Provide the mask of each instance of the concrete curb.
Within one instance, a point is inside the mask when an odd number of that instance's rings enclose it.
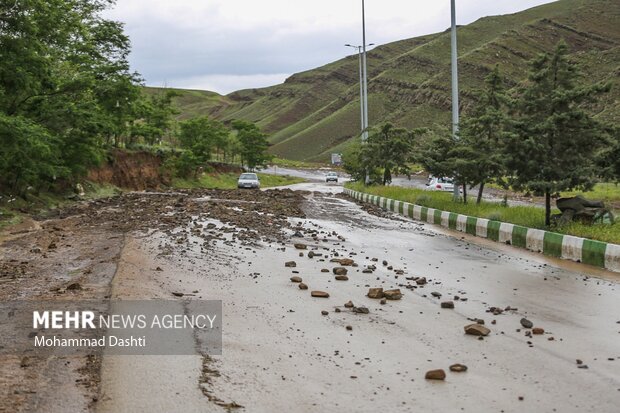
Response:
[[[584,263],[620,273],[620,245],[613,244],[516,225],[482,218],[472,217],[451,212],[438,210],[400,201],[360,192],[344,188],[344,193],[359,201],[373,204],[412,219],[442,226],[457,231],[523,248],[550,256]]]

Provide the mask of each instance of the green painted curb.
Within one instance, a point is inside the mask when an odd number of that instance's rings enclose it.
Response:
[[[620,245],[613,244],[536,229],[474,217],[460,215],[456,213],[443,211],[400,201],[398,201],[398,213],[414,220],[414,208],[418,207],[420,211],[420,220],[440,225],[456,231],[465,232],[472,235],[486,238],[497,242],[501,240],[516,247],[523,248],[549,256],[574,260],[620,273]],[[393,212],[396,200],[386,198],[355,191],[345,188],[343,192],[355,199],[377,205]],[[442,220],[442,214],[447,214],[447,219]],[[433,211],[432,216],[429,216],[429,210]]]

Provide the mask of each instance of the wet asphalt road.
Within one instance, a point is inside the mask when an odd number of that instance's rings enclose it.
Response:
[[[210,379],[211,394],[224,401],[242,404],[247,412],[375,411],[566,412],[615,412],[620,404],[620,277],[573,264],[562,263],[497,244],[481,244],[432,226],[398,218],[389,220],[368,214],[353,202],[332,196],[342,190],[341,185],[321,183],[319,174],[316,181],[291,186],[295,189],[315,191],[305,202],[306,219],[291,220],[324,232],[326,241],[292,238],[283,252],[279,243],[251,249],[220,244],[208,258],[166,259],[149,256],[149,239],[137,241],[133,251],[124,255],[128,270],[120,269],[114,282],[153,286],[148,295],[156,295],[157,288],[205,292],[203,298],[224,300],[224,355],[214,356],[211,367],[219,373]],[[154,361],[144,372],[116,366],[102,382],[108,383],[107,411],[121,410],[126,402],[152,412],[172,403],[181,411],[223,411],[197,392],[201,360],[197,357],[178,364],[171,376]],[[349,267],[349,281],[335,281],[333,275],[320,270],[337,265],[327,261],[336,254],[354,259],[359,267]],[[365,296],[369,287],[402,288],[403,299],[382,304]],[[492,332],[482,340],[464,334],[463,327],[479,317]],[[525,316],[546,333],[528,338],[519,322]],[[302,241],[324,257],[301,257],[291,243]],[[426,370],[444,368],[448,377],[442,382],[424,380]],[[355,314],[342,306],[351,299],[356,306],[366,306],[371,314]],[[405,278],[420,276],[430,280],[424,288],[405,289],[414,282]],[[440,309],[440,301],[452,300],[455,295],[468,299],[455,301],[455,309]],[[310,289],[303,291],[288,279],[293,275],[301,276]],[[447,368],[457,362],[470,367],[466,373],[452,373]],[[492,306],[517,308],[495,316],[485,311]],[[162,272],[135,273],[135,268],[161,266]],[[310,297],[311,289],[329,292],[329,299]],[[132,390],[132,401],[114,395],[114,391]],[[372,274],[361,273],[364,266],[374,264],[379,268]],[[406,273],[397,277],[382,261]],[[283,267],[290,259],[298,262],[295,268]],[[578,368],[577,358],[589,368]],[[172,387],[168,377],[176,378]],[[150,388],[142,394],[146,382]],[[343,242],[333,232],[345,237]]]

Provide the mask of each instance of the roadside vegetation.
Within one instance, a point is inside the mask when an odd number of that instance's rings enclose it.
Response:
[[[419,189],[377,185],[367,186],[359,182],[346,183],[345,186],[354,190],[423,206],[470,216],[515,224],[531,228],[542,229],[550,229],[545,224],[545,209],[535,206],[508,206],[499,202],[489,202],[483,200],[479,203],[454,203],[451,193],[430,191]],[[551,231],[613,243],[620,243],[620,219],[613,224],[605,224],[587,225],[574,222],[562,227],[552,227]],[[560,212],[553,208],[552,213]]]
[[[107,165],[118,151],[138,155],[146,151],[160,159],[166,180],[196,181],[196,185],[210,187],[231,187],[232,176],[205,175],[212,162],[236,164],[251,170],[269,163],[267,135],[251,122],[233,120],[225,124],[204,116],[187,117],[181,122],[174,117],[180,113],[172,102],[178,95],[177,90],[155,90],[143,88],[140,75],[130,70],[128,59],[130,44],[121,23],[105,19],[105,11],[114,3],[107,0],[59,0],[52,3],[42,0],[12,2],[0,15],[0,132],[0,208],[12,211],[42,207],[54,208],[68,201],[78,190],[75,184],[82,183],[87,195],[102,196],[113,194],[109,188],[95,188],[87,182],[88,173],[102,165]],[[0,215],[0,221],[9,221],[7,213]]]
[[[280,158],[274,155],[270,162],[271,165],[288,168],[305,169],[315,169],[330,165],[326,163],[320,163],[310,162]]]
[[[459,135],[454,137],[450,132],[434,133],[421,129],[409,131],[386,124],[371,131],[367,143],[354,145],[344,154],[345,168],[357,181],[385,185],[391,183],[391,174],[395,172],[410,174],[410,164],[418,162],[431,174],[438,177],[451,177],[464,189],[461,199],[449,201],[450,195],[438,195],[438,199],[445,201],[442,209],[456,212],[468,208],[468,190],[478,186],[476,202],[481,207],[485,185],[494,185],[544,197],[543,226],[550,227],[552,223],[552,198],[562,193],[591,191],[599,181],[618,182],[620,178],[620,128],[595,119],[589,108],[595,106],[599,98],[609,92],[611,84],[603,82],[586,85],[578,83],[581,76],[575,63],[568,59],[568,46],[561,40],[552,53],[543,53],[531,61],[528,79],[508,93],[505,86],[506,82],[497,67],[487,76],[484,87],[474,93],[479,97],[472,111],[461,120]],[[606,199],[616,198],[613,184],[607,183],[597,188],[607,190]]]

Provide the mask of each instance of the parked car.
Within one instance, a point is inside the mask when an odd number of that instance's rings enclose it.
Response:
[[[338,182],[338,174],[335,172],[328,172],[326,175],[326,182],[330,182],[330,181],[334,182]]]
[[[430,176],[428,181],[426,185],[426,190],[439,191],[454,192],[454,186],[452,178],[438,177]]]
[[[238,188],[248,188],[253,189],[251,188],[259,189],[260,187],[260,181],[256,173],[242,173],[239,178],[238,181]]]

